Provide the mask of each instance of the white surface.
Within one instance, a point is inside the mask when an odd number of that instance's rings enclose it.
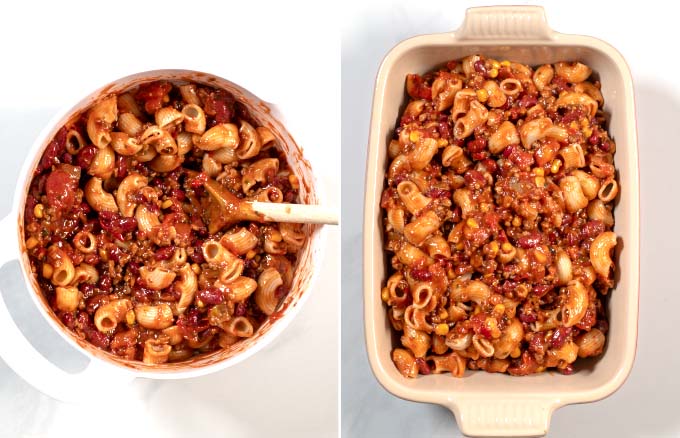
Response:
[[[677,80],[680,61],[671,49],[676,14],[665,4],[649,1],[632,7],[608,2],[573,1],[545,3],[548,22],[553,29],[566,33],[585,34],[601,38],[620,50],[631,67],[636,92],[640,151],[642,222],[641,307],[637,359],[628,381],[611,397],[600,402],[562,408],[553,415],[549,437],[592,437],[605,436],[628,437],[664,437],[680,435],[680,418],[676,412],[680,396],[680,350],[668,346],[675,343],[675,311],[680,305],[680,289],[672,273],[677,270],[675,259],[680,243],[675,219],[680,212],[676,198],[680,187],[676,176],[680,153],[677,142],[680,137],[680,87]],[[343,206],[342,389],[342,435],[346,437],[409,437],[413,436],[438,437],[460,436],[453,415],[443,407],[400,400],[388,393],[377,382],[369,369],[363,338],[361,271],[361,215],[364,189],[364,170],[372,94],[376,72],[383,56],[400,41],[414,35],[450,31],[459,27],[467,7],[484,5],[477,2],[432,1],[426,4],[402,0],[387,2],[355,2],[345,6],[342,37],[342,151],[343,170],[342,193]],[[503,4],[527,3],[499,1]]]
[[[11,194],[26,150],[55,111],[104,83],[136,71],[173,67],[209,71],[238,83],[265,100],[278,104],[285,113],[289,130],[307,154],[327,157],[317,169],[329,205],[339,206],[339,42],[336,32],[322,24],[332,17],[332,8],[295,10],[289,6],[261,5],[247,9],[245,2],[198,8],[185,2],[150,3],[118,1],[113,4],[70,5],[66,2],[19,6],[17,1],[0,6],[0,38],[4,60],[13,60],[11,69],[6,62],[0,73],[0,141],[4,154],[0,164],[0,191]],[[126,400],[113,403],[89,403],[83,406],[64,405],[47,398],[23,382],[0,359],[0,437],[162,436],[167,437],[206,436],[260,437],[337,436],[338,362],[339,228],[330,231],[320,280],[299,315],[274,343],[241,364],[213,375],[189,380],[160,382],[141,380],[134,382]],[[40,318],[21,282],[18,263],[13,262],[0,269],[0,289],[25,334],[44,355],[70,372],[83,368],[88,360],[70,347]],[[8,195],[0,199],[0,216],[8,213],[11,200]],[[303,12],[315,14],[319,21],[309,21]]]

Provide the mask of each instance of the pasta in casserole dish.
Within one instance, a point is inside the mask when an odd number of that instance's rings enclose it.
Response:
[[[612,210],[619,188],[613,163],[615,144],[606,131],[600,83],[592,78],[591,68],[579,62],[560,62],[532,67],[515,62],[472,55],[424,75],[409,74],[405,80],[409,99],[388,148],[389,163],[382,198],[386,250],[391,253],[390,274],[381,292],[391,325],[400,336],[400,346],[392,351],[392,360],[403,376],[448,372],[460,378],[466,369],[524,375],[555,369],[564,374],[573,374],[576,358],[601,355],[608,327],[605,312],[605,297],[614,284],[613,251],[617,245]]]

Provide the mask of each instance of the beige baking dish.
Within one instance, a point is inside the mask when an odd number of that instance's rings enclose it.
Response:
[[[596,401],[611,394],[621,386],[631,370],[636,350],[639,286],[639,185],[637,139],[632,81],[629,70],[622,56],[608,44],[591,37],[560,34],[549,28],[542,7],[475,7],[468,10],[462,26],[455,32],[414,37],[401,43],[387,54],[378,73],[373,102],[366,181],[364,236],[364,293],[366,341],[371,366],[379,382],[390,392],[404,399],[440,404],[452,410],[462,433],[472,436],[540,436],[547,432],[552,411],[567,404]],[[570,376],[551,373],[521,377],[467,371],[464,378],[457,379],[448,374],[406,379],[400,375],[390,359],[390,353],[396,339],[389,325],[380,295],[386,274],[386,259],[383,251],[380,200],[386,164],[386,147],[405,102],[404,81],[407,73],[425,73],[449,60],[480,52],[498,59],[509,59],[533,65],[566,60],[579,60],[591,66],[601,80],[606,112],[611,116],[609,130],[617,144],[615,163],[619,173],[621,192],[615,211],[616,224],[614,230],[619,237],[617,286],[610,292],[609,313],[610,330],[604,355],[596,360],[577,362],[577,372]]]

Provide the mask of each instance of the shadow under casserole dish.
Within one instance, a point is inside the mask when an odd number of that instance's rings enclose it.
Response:
[[[382,197],[386,250],[392,253],[390,275],[382,291],[391,325],[400,336],[400,346],[392,351],[392,359],[403,376],[412,377],[422,374],[449,372],[460,378],[466,369],[526,375],[553,368],[564,374],[573,374],[576,358],[601,355],[607,328],[604,297],[614,284],[612,253],[617,243],[612,212],[618,189],[613,158],[616,149],[604,126],[603,97],[589,67],[578,62],[559,62],[535,67],[476,55],[448,63],[439,70],[423,75],[411,74],[405,79],[409,99],[388,148],[389,163]]]
[[[103,97],[76,119],[62,127],[49,144],[35,170],[25,206],[25,243],[33,272],[50,307],[69,330],[98,347],[123,358],[153,364],[182,361],[229,346],[253,334],[272,313],[290,290],[297,253],[308,238],[299,224],[263,223],[244,201],[298,202],[298,179],[289,168],[272,132],[253,119],[245,107],[226,91],[188,82],[154,81],[124,92]]]

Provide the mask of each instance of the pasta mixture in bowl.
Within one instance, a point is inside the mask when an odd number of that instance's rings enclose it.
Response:
[[[392,327],[399,335],[400,343],[392,352],[392,360],[403,376],[412,377],[422,374],[449,372],[460,378],[467,369],[505,373],[520,376],[554,369],[564,374],[573,374],[576,358],[601,355],[608,328],[604,300],[615,279],[612,252],[617,245],[612,210],[619,191],[614,164],[615,144],[606,131],[601,87],[588,66],[576,61],[532,66],[473,54],[425,75],[409,74],[405,83],[409,98],[388,148],[389,163],[381,203],[390,274],[381,293]]]
[[[25,245],[32,272],[46,304],[76,340],[110,353],[109,357],[132,364],[157,366],[218,355],[195,364],[211,364],[244,349],[261,327],[280,319],[291,300],[289,291],[309,282],[310,273],[292,283],[303,252],[305,271],[309,270],[311,226],[265,222],[244,203],[248,200],[291,203],[314,200],[308,188],[301,193],[299,178],[289,165],[280,135],[272,125],[259,122],[244,101],[225,89],[176,77],[171,80],[138,81],[131,87],[99,96],[84,110],[76,114],[56,132],[33,171],[23,216]]]

